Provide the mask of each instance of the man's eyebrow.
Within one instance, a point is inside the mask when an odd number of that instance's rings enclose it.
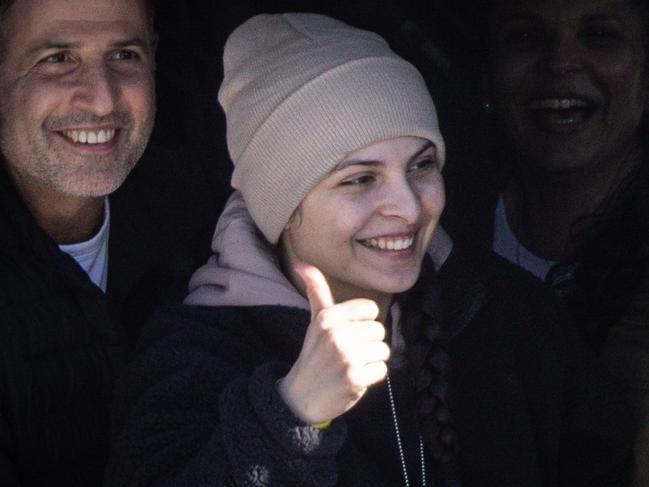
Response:
[[[28,55],[33,55],[46,50],[58,50],[75,49],[81,47],[82,43],[75,42],[53,41],[47,41],[33,47],[28,51]],[[146,50],[149,46],[149,43],[141,37],[135,37],[133,38],[127,39],[114,42],[109,45],[110,48],[139,47]]]
[[[50,41],[45,42],[35,46],[30,49],[27,54],[32,55],[42,51],[51,50],[59,50],[72,49],[79,46],[79,44],[73,43]]]
[[[116,47],[139,47],[145,49],[149,47],[150,43],[144,39],[140,37],[135,37],[133,38],[116,42],[110,45]]]

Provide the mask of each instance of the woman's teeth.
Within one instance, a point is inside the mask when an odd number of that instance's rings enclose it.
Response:
[[[563,133],[567,130],[569,131],[587,121],[593,114],[596,108],[595,104],[589,101],[580,98],[568,97],[563,98],[558,97],[556,98],[539,98],[531,101],[528,106],[529,112],[533,121],[543,130],[553,133]]]
[[[406,238],[398,238],[394,239],[384,238],[374,238],[363,241],[363,245],[370,247],[378,248],[382,250],[404,250],[412,246],[414,240],[414,236]]]
[[[65,136],[76,143],[91,144],[102,144],[110,141],[115,137],[116,129],[104,129],[98,131],[76,130],[72,130],[63,132]]]
[[[582,99],[572,98],[547,98],[545,99],[537,99],[530,102],[530,108],[534,110],[541,110],[545,109],[560,110],[583,108],[587,108],[591,105]]]

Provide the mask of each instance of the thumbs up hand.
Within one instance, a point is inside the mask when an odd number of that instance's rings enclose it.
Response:
[[[323,274],[314,266],[304,263],[297,263],[295,270],[305,284],[311,310],[311,320],[298,358],[287,375],[279,385],[280,395],[295,415],[309,424],[317,424],[332,420],[353,407],[364,394],[369,386],[384,379],[387,373],[387,363],[390,353],[389,347],[383,342],[385,331],[382,324],[376,321],[379,311],[375,301],[359,298],[335,304],[330,288]]]

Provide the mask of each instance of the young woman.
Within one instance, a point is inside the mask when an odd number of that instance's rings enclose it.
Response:
[[[437,224],[445,202],[441,171],[445,153],[433,103],[417,69],[393,53],[380,37],[317,14],[258,15],[242,25],[229,37],[224,54],[225,79],[218,96],[227,116],[229,150],[235,166],[232,182],[236,192],[218,223],[214,240],[215,256],[193,276],[186,304],[161,311],[142,337],[142,352],[124,378],[116,399],[116,439],[108,475],[108,485],[382,486],[407,485],[476,486],[625,485],[630,459],[630,421],[617,390],[598,374],[590,359],[562,329],[551,298],[531,278],[501,261],[489,259],[472,268],[450,250],[450,243]]]

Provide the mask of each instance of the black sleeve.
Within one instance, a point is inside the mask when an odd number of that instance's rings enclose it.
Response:
[[[633,469],[633,442],[634,430],[632,414],[623,392],[622,386],[610,376],[574,326],[566,309],[548,289],[532,286],[528,302],[529,311],[537,318],[528,322],[532,339],[526,339],[527,345],[520,344],[527,357],[544,357],[537,350],[556,350],[561,388],[557,392],[561,394],[560,409],[560,438],[557,479],[559,485],[567,487],[622,487],[630,485]],[[540,383],[547,378],[538,376],[536,382]],[[527,369],[536,368],[529,363]],[[540,407],[537,403],[530,408]]]
[[[633,453],[634,423],[630,408],[626,401],[622,386],[607,373],[573,328],[569,326],[566,330],[569,351],[566,362],[564,394],[565,399],[564,422],[561,457],[562,485],[566,487],[621,487],[631,485],[634,464]]]
[[[154,320],[151,343],[129,368],[117,389],[114,413],[116,433],[106,478],[108,486],[247,486],[335,485],[337,475],[336,456],[346,438],[346,425],[342,419],[334,421],[329,429],[319,430],[303,423],[293,415],[278,395],[276,383],[289,369],[289,364],[264,360],[265,354],[214,324],[212,310],[187,306],[177,306],[158,313]],[[261,362],[255,363],[257,355]]]

